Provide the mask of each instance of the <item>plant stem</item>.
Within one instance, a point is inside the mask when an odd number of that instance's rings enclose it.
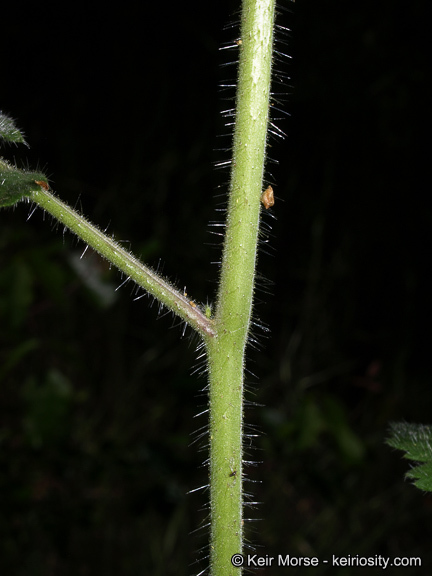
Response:
[[[243,424],[243,379],[246,347],[251,317],[260,213],[260,199],[263,181],[269,107],[275,0],[243,0],[239,49],[240,55],[232,167],[226,232],[215,320],[217,337],[207,341],[210,394],[210,471],[211,517],[210,567],[212,576],[239,575],[239,569],[232,566],[231,556],[243,550],[243,498],[242,487],[243,471],[242,448]]]
[[[193,302],[150,268],[141,263],[134,255],[126,251],[114,240],[106,235],[82,216],[47,190],[47,187],[37,185],[28,198],[32,200],[62,223],[92,248],[112,263],[120,270],[126,274],[126,278],[134,281],[194,328],[202,337],[208,340],[215,336],[214,322]]]
[[[8,206],[26,197],[48,212],[90,246],[125,273],[127,282],[130,278],[194,328],[204,340],[208,356],[209,380],[211,530],[210,553],[211,576],[241,575],[241,568],[231,565],[231,556],[243,552],[243,398],[245,355],[252,310],[256,260],[260,215],[260,199],[262,190],[268,125],[275,0],[243,0],[241,20],[241,37],[237,45],[240,53],[232,166],[225,238],[220,282],[215,317],[209,318],[207,313],[169,283],[51,193],[47,184],[41,176],[21,173],[4,162],[1,166],[4,205]]]

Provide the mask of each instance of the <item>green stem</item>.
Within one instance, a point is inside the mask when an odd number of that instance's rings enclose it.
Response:
[[[210,339],[215,336],[214,322],[194,303],[151,269],[143,264],[132,254],[123,249],[116,241],[106,235],[82,216],[47,190],[44,186],[37,185],[28,197],[62,223],[92,248],[112,263],[129,278],[134,281],[146,291],[156,297],[159,301],[189,324],[206,340]]]
[[[208,356],[209,376],[211,529],[210,564],[212,576],[240,575],[242,570],[231,565],[231,556],[243,552],[243,462],[242,449],[243,427],[243,386],[245,355],[252,310],[257,248],[269,109],[271,70],[275,0],[243,0],[241,23],[241,39],[238,43],[240,55],[231,179],[222,268],[215,317],[209,319],[207,310],[202,310],[165,280],[51,193],[43,175],[21,172],[3,161],[0,165],[0,205],[9,206],[26,197],[48,212],[95,250],[120,269],[130,279],[134,281],[194,328],[205,341]]]
[[[231,565],[231,556],[236,553],[242,553],[243,541],[242,447],[243,421],[243,379],[246,347],[251,316],[260,214],[260,199],[262,191],[269,109],[271,70],[275,0],[244,0],[242,9],[240,55],[233,157],[227,223],[221,275],[215,319],[217,337],[207,342],[210,389],[210,460],[211,528],[210,559],[212,576],[239,575],[239,570]]]

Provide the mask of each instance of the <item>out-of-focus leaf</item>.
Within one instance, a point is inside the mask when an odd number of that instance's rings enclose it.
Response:
[[[28,382],[23,393],[27,406],[27,411],[24,421],[24,426],[29,442],[36,448],[47,445],[57,445],[63,440],[68,429],[68,416],[73,396],[72,386],[67,378],[57,370],[51,370],[47,375],[44,382],[39,385],[33,378]]]

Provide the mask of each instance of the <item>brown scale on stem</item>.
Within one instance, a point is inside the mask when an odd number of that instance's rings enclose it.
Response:
[[[43,181],[36,181],[35,179],[35,183],[40,186],[45,190],[48,191],[49,189],[49,184],[47,182]]]
[[[261,195],[261,202],[266,210],[273,206],[275,202],[274,197],[274,192],[272,186],[269,185],[266,189]]]

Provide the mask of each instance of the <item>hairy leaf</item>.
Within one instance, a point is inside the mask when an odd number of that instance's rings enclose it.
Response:
[[[404,458],[422,463],[415,466],[406,474],[406,477],[414,480],[414,484],[421,490],[432,491],[432,426],[428,426],[420,424],[410,424],[402,422],[403,423],[393,423],[390,430],[391,434],[390,438],[387,440],[387,444],[405,452]]]
[[[16,126],[14,120],[0,111],[0,142],[3,141],[11,142],[16,144],[20,143],[27,144],[22,133]]]

